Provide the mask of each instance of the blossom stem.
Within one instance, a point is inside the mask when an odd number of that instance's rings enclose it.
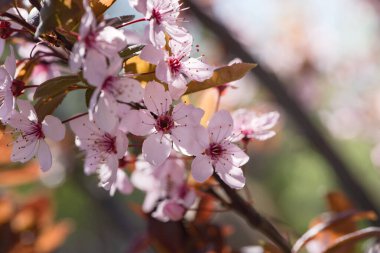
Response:
[[[6,17],[14,21],[24,27],[28,30],[34,34],[36,32],[36,28],[32,25],[31,25],[15,15],[14,15],[10,13],[5,12],[0,15],[1,16]]]
[[[118,26],[116,26],[117,29],[133,24],[140,22],[147,21],[149,20],[145,18],[141,18],[139,19],[138,19],[122,24]]]
[[[38,85],[26,85],[28,86],[24,86],[23,89],[23,90],[27,89],[36,88],[40,86]]]
[[[64,124],[73,120],[81,117],[88,114],[88,112],[83,112],[85,113],[82,113],[67,119],[62,121],[63,125]]]
[[[270,239],[274,243],[285,253],[291,253],[291,246],[289,243],[281,234],[272,224],[271,222],[264,217],[253,207],[247,202],[234,190],[229,187],[218,175],[214,174],[214,178],[218,181],[221,186],[226,194],[230,199],[230,207],[246,219],[248,223],[257,229]]]

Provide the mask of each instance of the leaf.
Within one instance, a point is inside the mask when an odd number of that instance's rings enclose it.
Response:
[[[125,16],[121,16],[108,19],[105,20],[106,25],[116,27],[130,21],[134,19],[135,16],[133,15],[123,15]]]
[[[334,230],[334,228],[346,223],[353,223],[365,219],[371,220],[375,220],[377,217],[375,213],[371,211],[355,211],[351,210],[337,214],[331,218],[324,222],[318,224],[314,226],[305,233],[302,237],[297,240],[292,249],[292,253],[296,253],[300,251],[305,245],[319,235],[323,233],[328,230]],[[332,238],[334,240],[336,239]]]
[[[135,46],[130,46],[123,50],[119,53],[120,57],[124,59],[125,60],[127,60],[138,55],[136,54],[141,51],[144,47],[144,45],[137,45]]]
[[[54,31],[54,29],[58,27],[67,31],[71,31],[77,28],[79,24],[84,11],[82,0],[45,0],[42,4],[40,12],[40,22],[35,35],[37,37],[44,33]],[[116,0],[90,0],[89,3],[93,10],[95,16],[98,17],[104,13]]]
[[[12,2],[12,0],[0,0],[0,14],[7,11],[8,9],[12,7],[13,0]]]
[[[76,75],[71,75],[73,76],[62,76],[51,79],[48,80],[40,85],[37,89],[34,95],[34,99],[41,98],[57,96],[60,94],[67,92],[70,89],[74,89],[79,86],[75,85],[81,81],[80,77]]]
[[[38,100],[36,104],[34,106],[39,120],[42,121],[47,115],[51,115],[55,110],[62,102],[66,96],[67,94],[68,93],[63,93],[52,97],[46,98],[42,98]]]
[[[248,72],[257,66],[256,64],[248,63],[236,63],[229,66],[225,66],[215,70],[213,76],[209,79],[203,82],[192,81],[188,84],[188,88],[185,94],[189,94],[197,92],[214,87],[238,80],[245,76],[247,72]]]
[[[352,245],[364,239],[368,239],[374,237],[380,238],[380,228],[376,227],[367,227],[369,228],[362,229],[343,236],[337,239],[333,244],[329,245],[327,249],[326,249],[321,253],[333,253],[340,249],[348,244]]]

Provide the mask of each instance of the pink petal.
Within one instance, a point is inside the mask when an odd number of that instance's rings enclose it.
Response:
[[[165,136],[161,134],[155,133],[149,136],[144,142],[142,148],[142,153],[145,160],[146,160],[154,166],[158,166],[162,164],[169,156],[171,151],[171,141]]]
[[[260,141],[264,141],[269,139],[275,136],[276,134],[276,132],[274,131],[270,131],[271,130],[267,131],[261,131],[255,132],[252,134],[248,136],[250,137]]]
[[[55,141],[59,141],[63,139],[65,135],[65,127],[59,119],[53,116],[49,115],[47,115],[42,123],[42,130],[45,136]]]
[[[73,73],[77,73],[81,67],[83,63],[83,58],[85,54],[85,44],[80,42],[76,42],[78,43],[75,43],[71,53],[70,55],[69,64],[70,69]]]
[[[151,116],[150,113],[145,110],[131,110],[122,120],[119,127],[122,131],[131,133],[138,136],[143,136],[148,134],[154,129],[155,121]]]
[[[91,8],[88,4],[87,0],[84,0],[83,3],[85,10],[85,12],[81,19],[81,23],[79,31],[80,35],[80,36],[83,40],[89,33],[92,29],[93,31],[96,26],[96,20]]]
[[[101,157],[100,157],[98,153],[94,152],[87,152],[84,165],[84,171],[86,175],[89,175],[95,173],[98,166],[99,166]]]
[[[20,112],[23,116],[27,118],[31,121],[37,122],[38,120],[36,113],[33,106],[29,101],[20,99],[17,99],[16,102],[20,111]]]
[[[162,61],[160,62],[159,62],[156,68],[155,73],[156,76],[159,80],[169,84],[172,80],[172,75],[169,67],[166,61]]]
[[[130,6],[134,8],[138,11],[143,14],[145,14],[147,10],[147,1],[145,0],[129,0],[129,2]]]
[[[128,147],[128,140],[126,134],[120,131],[117,131],[116,138],[116,143],[117,157],[120,159],[124,157],[127,151]]]
[[[115,85],[117,87],[121,87],[123,91],[120,95],[117,96],[118,100],[125,102],[139,102],[143,100],[144,90],[141,85],[140,82],[134,79],[128,78],[120,78]]]
[[[143,211],[147,213],[152,211],[155,207],[157,202],[161,197],[160,192],[158,191],[150,191],[152,192],[148,192],[145,197],[142,208]]]
[[[208,125],[208,131],[210,135],[211,140],[214,142],[218,143],[232,134],[233,126],[233,120],[229,112],[223,110],[215,113],[213,117],[211,119]]]
[[[149,62],[155,65],[158,65],[160,61],[163,61],[165,57],[165,51],[157,48],[152,45],[146,45],[141,52],[140,57],[141,59]]]
[[[123,170],[119,169],[117,171],[117,180],[116,184],[117,188],[121,193],[126,194],[130,194],[133,190],[133,186],[129,180],[128,176],[127,175]]]
[[[23,163],[33,158],[36,153],[37,143],[37,141],[28,141],[21,136],[19,136],[15,142],[13,144],[13,148],[11,157],[11,161],[16,162],[21,162]]]
[[[269,113],[268,113],[258,116],[257,120],[253,123],[253,127],[255,127],[255,130],[268,130],[274,127],[278,121],[280,114],[277,112],[271,112]]]
[[[191,172],[193,177],[196,181],[201,183],[207,180],[213,173],[213,169],[211,160],[206,156],[202,155],[198,155],[193,161],[191,167]]]
[[[168,88],[169,92],[172,98],[176,100],[181,98],[180,97],[186,92],[187,89],[187,86],[181,87],[183,88],[178,88],[170,84],[169,83]]]
[[[234,166],[239,167],[243,166],[245,164],[249,161],[249,157],[244,151],[240,149],[237,145],[231,143],[228,145],[224,145],[224,149],[225,148],[227,153],[229,154],[232,159],[232,162]]]
[[[15,77],[16,69],[16,59],[14,54],[14,50],[12,46],[10,48],[10,54],[6,59],[4,63],[6,69],[10,76],[13,78]]]
[[[83,75],[86,80],[92,85],[95,86],[102,86],[105,80],[108,76],[107,75],[107,64],[105,56],[104,56],[97,51],[92,49],[87,51],[87,54],[85,60],[83,64]]]
[[[200,124],[200,121],[204,114],[204,110],[197,108],[192,105],[187,105],[181,102],[174,107],[173,112],[173,117],[174,121],[181,125],[195,126]]]
[[[41,167],[42,171],[46,172],[47,171],[51,168],[52,164],[52,157],[49,146],[48,145],[44,140],[40,140],[38,146],[37,154],[37,158]]]
[[[95,107],[94,118],[95,124],[100,127],[103,131],[107,132],[111,132],[119,122],[119,119],[117,113],[117,103],[115,99],[112,95],[107,92],[102,92],[99,98],[97,106]]]
[[[148,83],[145,89],[144,102],[148,110],[156,114],[157,115],[161,115],[169,111],[172,101],[171,97],[169,93],[165,91],[164,87],[159,83],[158,83],[154,81]]]
[[[157,47],[160,48],[164,47],[166,43],[165,36],[165,34],[160,25],[156,25],[156,23],[154,19],[151,19],[149,25],[149,39],[152,44]]]
[[[170,220],[174,221],[178,221],[182,219],[186,211],[184,207],[178,203],[174,201],[167,201],[164,206],[163,208],[163,212],[165,216],[167,216]]]
[[[193,40],[192,36],[191,34],[187,32],[187,30],[182,27],[181,27],[174,25],[165,25],[165,29],[172,39],[182,44],[182,45],[191,44]],[[188,49],[188,54],[190,54],[190,53],[191,48],[189,51]],[[176,52],[173,53],[176,54]]]
[[[227,172],[226,173],[218,172],[217,173],[222,180],[232,188],[239,189],[243,188],[245,184],[245,178],[241,169],[236,167],[234,167]]]
[[[96,38],[96,49],[100,51],[101,53],[109,58],[114,58],[117,54],[117,53],[123,49],[127,46],[127,40],[124,34],[124,32],[115,28],[110,26],[107,26],[102,29],[101,29]]]
[[[199,60],[194,58],[191,58],[182,63],[182,66],[181,71],[186,74],[186,76],[190,78],[191,80],[195,80],[199,82],[201,82],[211,78],[213,75],[215,69],[216,68],[204,63]]]

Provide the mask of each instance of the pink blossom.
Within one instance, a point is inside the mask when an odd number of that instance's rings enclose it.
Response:
[[[186,105],[183,103],[179,103],[173,107],[172,104],[172,99],[169,92],[165,91],[162,85],[154,81],[148,83],[145,89],[144,99],[144,103],[147,108],[146,110],[131,110],[121,123],[121,129],[133,133],[131,134],[142,136],[149,135],[145,140],[142,147],[142,153],[145,159],[153,165],[158,167],[167,159],[171,152],[173,144],[175,149],[185,154],[191,154],[194,140],[192,134],[194,127],[198,126],[204,112],[200,109],[197,109],[190,105]]]
[[[20,82],[14,79],[16,70],[16,60],[14,54],[13,49],[11,49],[11,54],[5,61],[4,65],[0,66],[0,120],[5,122],[15,107],[15,97],[19,95],[20,90],[18,88]]]
[[[181,44],[173,40],[168,43],[171,49],[171,55],[161,49],[157,49],[150,45],[145,46],[140,56],[143,59],[157,65],[156,70],[156,77],[160,80],[168,84],[169,84],[169,90],[173,98],[177,99],[186,91],[188,82],[192,80],[202,82],[212,77],[215,68],[202,62],[201,60],[195,58],[191,58],[190,55],[192,47],[192,40],[190,40]]]
[[[230,114],[226,111],[219,111],[211,118],[207,129],[200,127],[197,132],[198,136],[197,137],[200,149],[192,163],[191,169],[192,175],[196,181],[203,182],[209,178],[213,173],[214,170],[223,181],[233,188],[242,188],[245,184],[245,178],[240,167],[248,162],[249,158],[239,147],[232,143],[230,139],[233,129],[233,120]]]
[[[91,84],[97,87],[91,97],[89,108],[90,116],[90,120],[94,119],[98,126],[102,128],[105,131],[111,131],[119,122],[119,116],[121,103],[138,102],[142,101],[143,95],[143,89],[138,81],[127,77],[118,76],[122,62],[121,60],[115,60],[108,68],[105,63],[103,67],[99,61],[99,67],[105,70],[96,81],[94,80]]]
[[[133,190],[133,186],[129,180],[128,176],[127,175],[123,170],[119,168],[115,170],[116,169],[111,169],[110,167],[103,164],[104,165],[101,165],[97,172],[98,173],[100,182],[99,181],[99,186],[109,191],[110,195],[113,196],[117,190],[122,193],[125,194],[130,194]]]
[[[196,195],[193,189],[187,186],[185,178],[186,174],[184,161],[174,154],[161,165],[157,167],[154,167],[149,163],[143,160],[138,161],[136,164],[136,169],[131,176],[131,180],[135,187],[147,193],[142,207],[144,212],[148,213],[153,211],[152,216],[162,221],[179,220],[183,218],[187,209],[193,205],[195,201]]]
[[[76,145],[82,150],[86,151],[85,165],[85,174],[92,174],[103,164],[113,171],[117,170],[119,165],[119,159],[123,158],[128,148],[128,140],[125,134],[120,131],[116,127],[111,131],[107,132],[98,127],[94,122],[89,120],[88,116],[82,116],[70,122],[71,128],[76,135]]]
[[[50,169],[52,164],[52,157],[49,146],[45,141],[46,137],[58,142],[63,139],[65,135],[65,127],[58,118],[50,115],[46,116],[42,122],[39,122],[35,111],[30,102],[18,99],[17,104],[20,112],[14,112],[9,120],[9,124],[20,134],[14,143],[11,160],[15,162],[17,161],[23,163],[31,159],[36,155],[42,170],[46,171]]]
[[[81,20],[81,22],[78,41],[74,45],[70,59],[70,67],[73,72],[79,71],[80,67],[83,67],[83,74],[86,80],[91,83],[99,77],[104,69],[98,66],[103,66],[107,64],[107,60],[111,63],[115,58],[119,58],[118,53],[127,46],[127,41],[123,32],[111,26],[107,26],[103,23],[97,25],[96,19],[91,9],[86,0],[84,2],[85,13]]]
[[[253,139],[261,141],[267,140],[275,135],[275,131],[271,130],[277,122],[280,116],[278,112],[271,112],[259,115],[253,111],[251,111],[244,109],[238,109],[237,111],[233,112],[232,116],[234,120],[233,141],[239,141],[241,140],[248,141]]]
[[[182,11],[181,6],[178,0],[129,0],[131,6],[144,15],[147,20],[149,20],[149,40],[156,48],[161,48],[166,45],[165,34],[166,32],[172,39],[182,43],[188,40],[190,35],[184,28],[177,25],[178,21],[183,21],[179,17],[180,11]]]

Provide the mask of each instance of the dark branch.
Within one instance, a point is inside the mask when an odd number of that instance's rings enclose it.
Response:
[[[334,172],[338,181],[346,193],[356,204],[360,208],[367,210],[373,210],[380,216],[380,211],[373,201],[368,196],[362,187],[355,179],[351,173],[352,170],[329,143],[320,130],[314,124],[309,116],[311,114],[303,109],[305,108],[284,88],[289,86],[278,79],[276,75],[264,67],[259,65],[252,72],[260,81],[264,88],[268,89],[283,107],[294,122],[302,132],[311,145],[330,165]],[[215,34],[231,53],[237,56],[246,62],[258,63],[257,59],[247,52],[243,47],[230,33],[226,27],[206,14],[195,4],[191,1],[187,1],[188,4],[193,14],[211,31]],[[375,223],[380,226],[379,219]]]

